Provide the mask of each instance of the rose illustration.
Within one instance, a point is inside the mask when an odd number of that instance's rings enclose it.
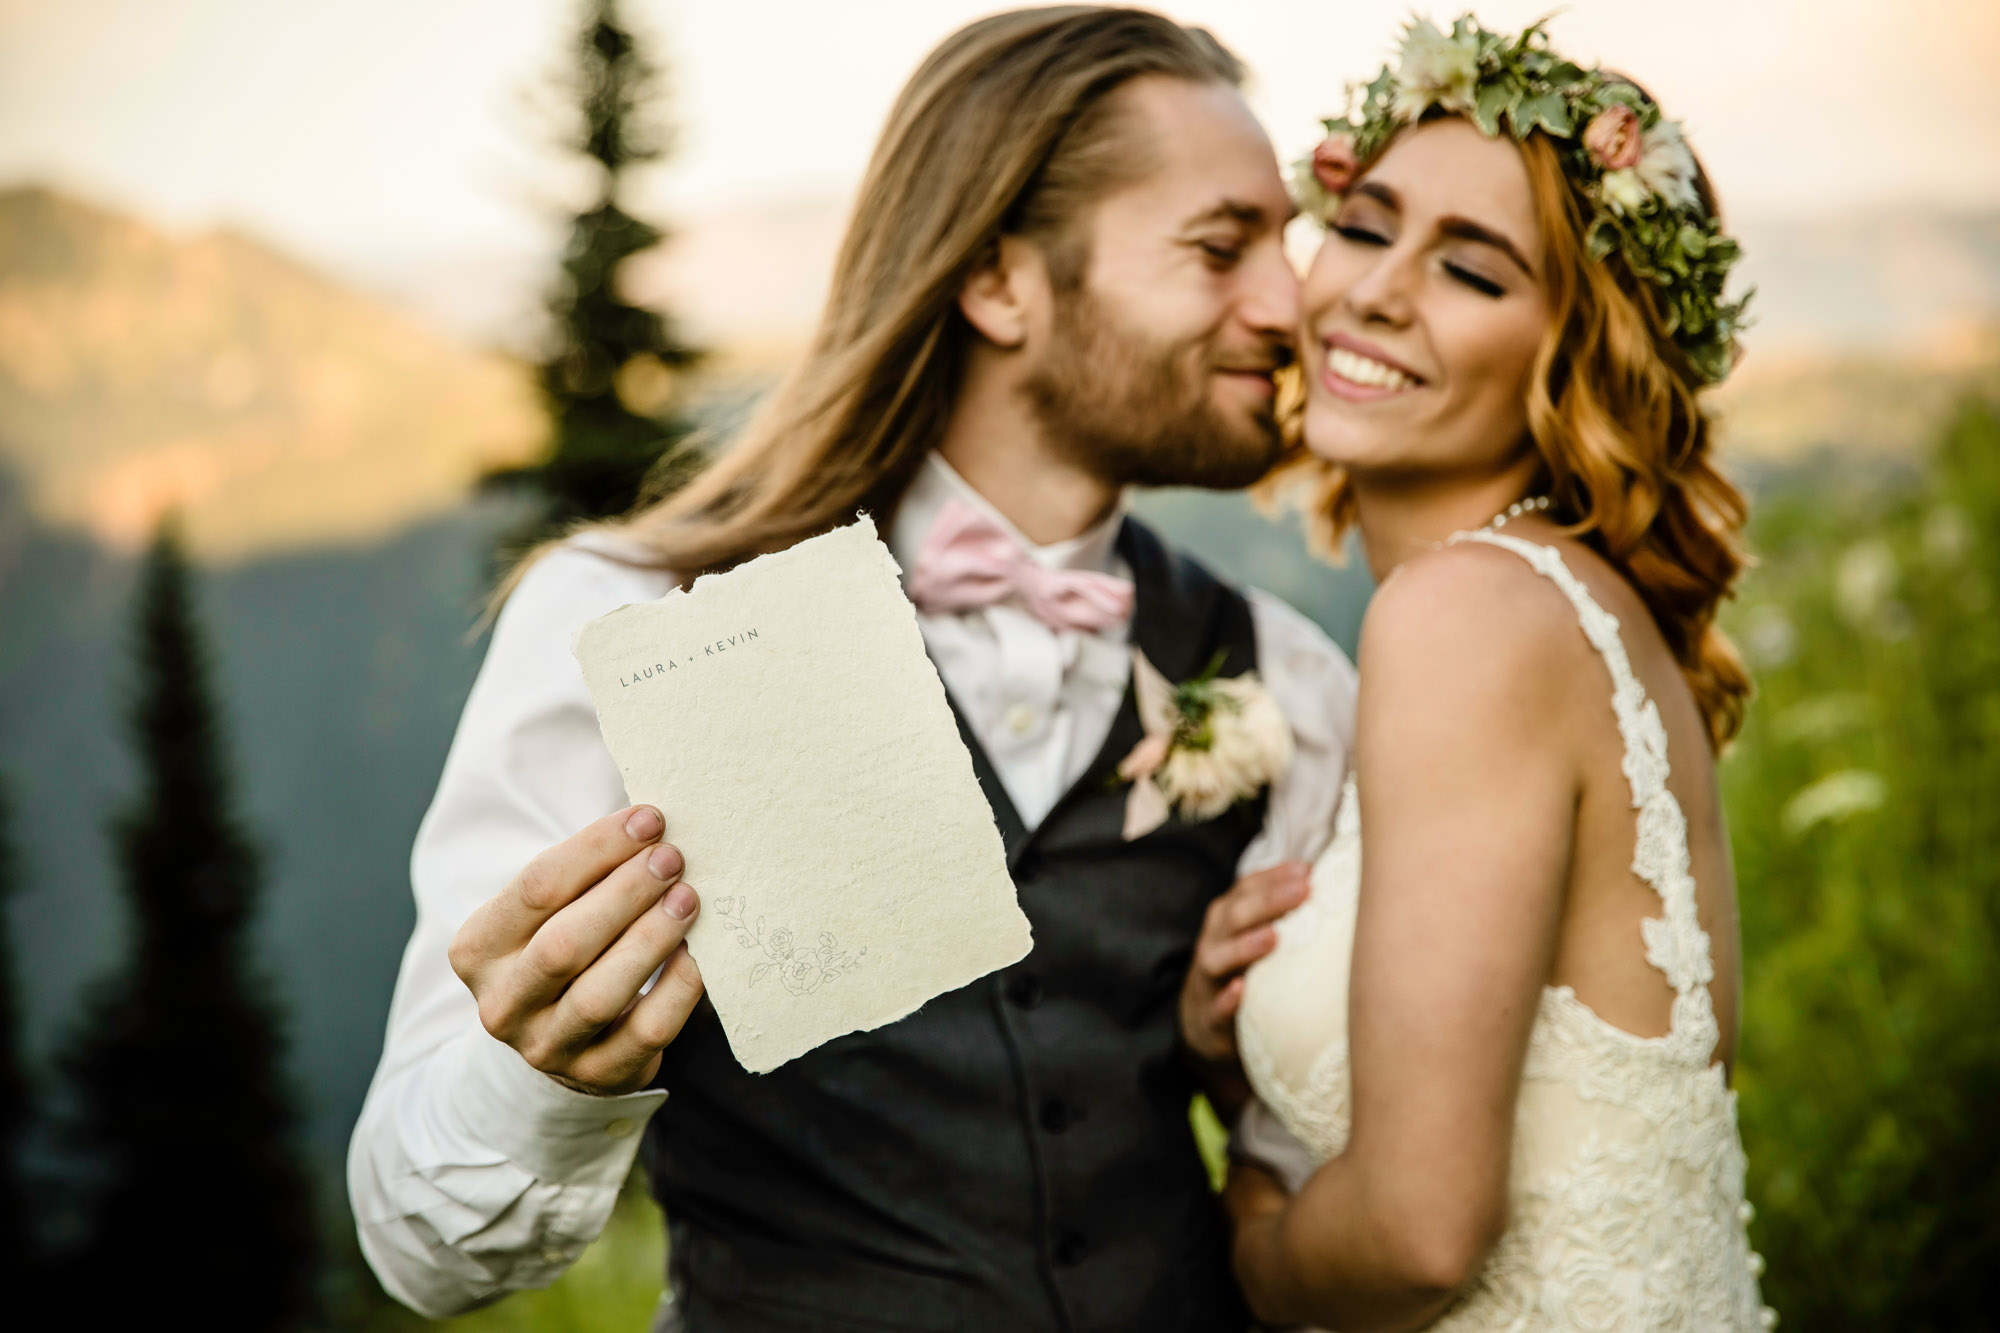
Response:
[[[824,972],[816,952],[797,952],[784,964],[779,975],[783,984],[795,995],[804,995],[816,990],[824,979]]]
[[[789,929],[781,927],[770,932],[765,941],[766,950],[770,957],[782,961],[791,957],[793,950],[793,935]]]

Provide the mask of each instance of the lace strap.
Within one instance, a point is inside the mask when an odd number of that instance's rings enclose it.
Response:
[[[1599,605],[1553,547],[1488,530],[1455,534],[1452,544],[1468,540],[1511,550],[1565,593],[1577,613],[1585,637],[1604,659],[1613,683],[1612,705],[1624,747],[1623,767],[1639,822],[1631,871],[1660,895],[1664,915],[1641,922],[1647,960],[1664,974],[1675,991],[1674,1033],[1708,1040],[1700,1054],[1705,1060],[1715,1045],[1716,1025],[1707,989],[1714,976],[1710,940],[1699,924],[1684,813],[1666,784],[1670,772],[1665,729],[1655,705],[1632,670],[1615,617]]]

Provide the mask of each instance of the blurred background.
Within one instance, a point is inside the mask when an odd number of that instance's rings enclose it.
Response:
[[[124,1298],[101,1284],[140,1250],[191,1299],[245,1328],[395,1328],[418,1323],[383,1297],[354,1252],[339,1162],[378,1050],[397,960],[411,923],[407,854],[482,650],[475,617],[505,553],[551,522],[619,504],[654,458],[694,466],[689,432],[738,422],[809,337],[851,193],[894,92],[931,44],[992,5],[954,1],[681,0],[0,0],[0,965],[0,1280],[67,1273],[72,1311]],[[1673,5],[1577,0],[1553,21],[1558,46],[1637,75],[1689,129],[1747,249],[1743,280],[1757,289],[1748,358],[1715,399],[1729,466],[1754,497],[1757,567],[1727,615],[1761,688],[1724,771],[1741,885],[1747,985],[1738,1083],[1767,1297],[1792,1329],[1991,1329],[2000,1243],[2000,337],[2000,7],[1987,0],[1687,0]],[[1251,100],[1288,160],[1393,49],[1404,0],[1187,2],[1158,7],[1212,29],[1254,68]],[[1221,570],[1289,597],[1350,648],[1370,588],[1361,572],[1312,562],[1295,531],[1236,498],[1163,492],[1140,507]],[[643,1329],[661,1285],[659,1219],[638,1193],[564,1281],[463,1318],[461,1328]],[[1487,26],[1523,25],[1545,2],[1481,4]]]

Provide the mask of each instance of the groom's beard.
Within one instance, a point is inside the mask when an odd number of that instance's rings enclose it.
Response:
[[[1226,411],[1214,401],[1213,386],[1219,369],[1270,371],[1289,363],[1291,349],[1275,343],[1227,354],[1206,336],[1175,342],[1154,341],[1124,327],[1084,289],[1058,302],[1051,344],[1039,365],[1022,388],[1052,446],[1112,485],[1167,486],[1237,489],[1260,480],[1280,456],[1281,437],[1271,402],[1250,411]]]

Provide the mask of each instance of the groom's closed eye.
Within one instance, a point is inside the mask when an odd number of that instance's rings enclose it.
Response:
[[[1231,267],[1241,262],[1243,255],[1243,240],[1238,238],[1204,238],[1194,242],[1210,265],[1219,269]]]

